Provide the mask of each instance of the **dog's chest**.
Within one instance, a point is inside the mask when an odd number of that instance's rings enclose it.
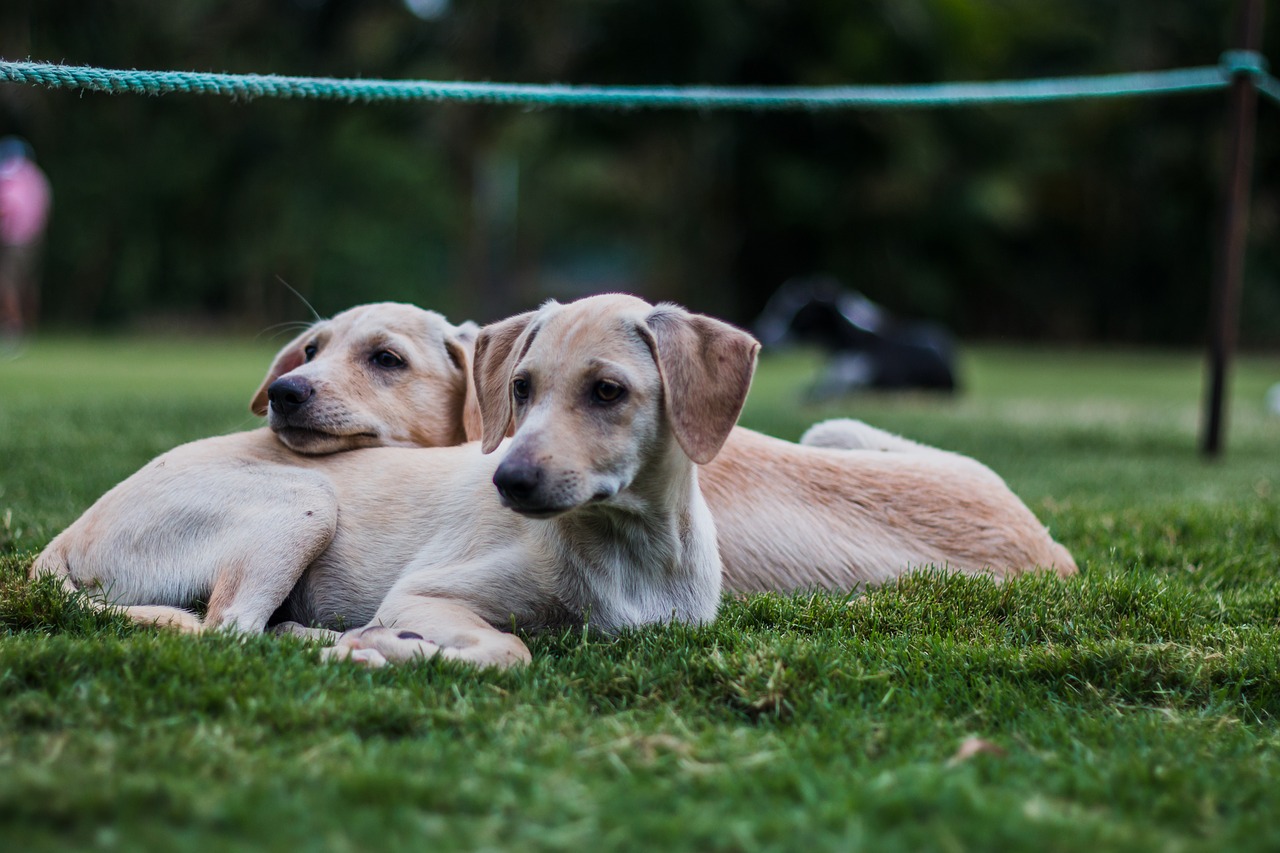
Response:
[[[718,560],[709,566],[672,531],[631,530],[628,535],[594,543],[595,547],[575,549],[564,554],[554,584],[556,596],[566,617],[579,626],[584,624],[611,635],[627,627],[674,621],[701,622],[714,617],[718,601]]]

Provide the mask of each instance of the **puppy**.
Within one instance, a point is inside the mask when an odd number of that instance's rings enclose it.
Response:
[[[716,520],[726,589],[738,592],[783,591],[817,588],[845,590],[892,581],[913,568],[933,567],[971,574],[989,573],[1001,579],[1035,569],[1049,569],[1064,577],[1078,572],[1073,559],[995,472],[973,459],[913,442],[854,420],[836,420],[814,426],[797,445],[741,428],[733,430],[720,454],[699,473],[702,488]]]
[[[482,329],[476,345],[475,377],[483,431],[482,444],[427,451],[363,450],[311,463],[333,484],[341,511],[331,536],[307,567],[281,613],[312,625],[369,624],[340,636],[329,657],[352,657],[373,664],[437,655],[505,667],[530,659],[523,642],[493,626],[527,628],[584,624],[606,632],[654,622],[709,622],[718,608],[721,574],[713,522],[698,487],[696,463],[710,462],[727,437],[746,397],[759,345],[747,334],[710,318],[620,295],[606,295],[543,308]],[[498,459],[485,455],[498,448],[510,426],[515,432]]]
[[[282,600],[293,580],[275,576],[276,561],[290,558],[298,503],[310,500],[332,512],[331,489],[297,469],[302,455],[331,454],[360,447],[456,444],[465,440],[465,423],[479,420],[473,394],[468,406],[469,365],[477,326],[469,323],[455,328],[437,313],[402,304],[384,303],[356,307],[308,328],[279,352],[250,405],[256,415],[269,415],[270,428],[196,441],[162,455],[102,497],[82,517],[52,541],[34,563],[32,573],[53,573],[70,589],[83,589],[102,602],[119,605],[136,621],[200,630],[202,620],[180,607],[200,598],[208,601],[207,625],[232,625],[245,630],[262,630],[271,611],[229,608],[234,585],[263,586]],[[303,526],[319,527],[320,520],[303,515]]]
[[[370,623],[341,636],[329,656],[376,664],[438,654],[486,665],[509,666],[530,659],[522,641],[495,628],[590,624],[603,631],[672,620],[703,622],[714,618],[719,602],[721,573],[713,523],[697,484],[696,463],[710,462],[732,428],[749,389],[758,345],[749,335],[712,319],[625,296],[605,296],[545,307],[482,330],[476,343],[474,372],[483,443],[431,450],[378,447],[320,456],[291,456],[270,441],[238,459],[234,491],[202,465],[207,453],[179,448],[143,470],[144,489],[127,480],[46,550],[35,567],[105,591],[117,604],[152,603],[159,584],[173,602],[211,591],[207,624],[257,632],[278,607],[282,617],[330,627]],[[129,516],[130,505],[159,491],[163,496],[143,517]],[[503,454],[489,456],[513,430]]]

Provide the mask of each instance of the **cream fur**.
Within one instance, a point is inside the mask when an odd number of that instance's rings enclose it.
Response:
[[[236,447],[242,497],[221,509],[213,525],[191,508],[209,478],[200,461],[220,458],[225,437],[176,449],[135,476],[160,495],[160,509],[185,514],[143,527],[157,542],[140,543],[121,507],[134,477],[105,497],[114,513],[101,522],[92,509],[40,557],[35,570],[52,570],[79,584],[97,583],[115,602],[133,603],[164,575],[164,594],[198,594],[208,575],[190,571],[185,561],[211,543],[181,531],[214,529],[228,538],[219,546],[208,622],[256,631],[277,606],[286,617],[331,628],[368,623],[342,635],[326,656],[377,664],[435,654],[504,667],[529,660],[525,644],[494,627],[589,624],[606,632],[654,622],[711,620],[718,606],[721,574],[712,519],[698,488],[696,467],[681,446],[688,439],[704,448],[722,444],[745,397],[757,347],[747,334],[675,309],[656,309],[633,297],[605,296],[545,308],[481,332],[475,348],[481,414],[499,416],[499,436],[512,421],[515,435],[494,455],[483,455],[478,444],[431,450],[371,448],[323,456],[292,456],[292,468],[281,470],[281,446]],[[689,421],[679,388],[663,383],[663,339],[681,328],[697,340],[691,351],[718,353],[738,364],[719,363],[709,376],[686,364],[684,374],[716,386],[699,389],[698,399],[720,417],[719,431],[699,423],[691,440],[672,425]],[[527,495],[494,491],[513,472],[535,475]],[[511,378],[518,374],[534,389],[513,407]],[[141,553],[158,560],[139,573],[119,557]],[[595,398],[603,382],[625,392],[607,403]],[[647,324],[660,311],[667,329],[657,335]],[[516,340],[521,347],[492,345]]]
[[[1073,559],[995,473],[971,458],[911,442],[856,421],[839,421],[821,425],[803,439],[829,442],[826,446],[796,445],[737,427],[716,459],[700,471],[700,482],[717,523],[726,589],[745,592],[815,588],[846,589],[889,581],[913,568],[932,567],[968,573],[989,572],[1001,578],[1042,567],[1066,576],[1077,571]]]
[[[43,551],[31,571],[60,576],[68,589],[88,591],[98,602],[121,605],[134,620],[197,631],[204,626],[196,615],[182,608],[198,598],[209,602],[208,623],[261,631],[274,607],[255,602],[287,593],[298,576],[279,568],[335,521],[333,489],[323,478],[307,471],[303,453],[332,452],[373,445],[438,445],[462,442],[464,403],[476,327],[472,324],[455,327],[438,314],[405,304],[381,303],[357,307],[314,324],[280,350],[250,406],[257,414],[268,414],[278,433],[266,428],[193,442],[162,455],[103,496]],[[267,386],[281,377],[304,380],[315,391],[307,404],[287,418],[267,406]],[[392,352],[404,365],[388,370],[375,365],[374,356]],[[255,586],[264,589],[261,599],[239,593]]]
[[[1039,568],[1070,575],[1076,564],[997,475],[973,459],[916,443],[851,419],[819,423],[796,445],[738,428],[723,432],[738,409],[691,403],[676,413],[674,438],[687,452],[720,454],[697,474],[717,528],[725,590],[736,592],[816,588],[846,589],[893,580],[912,568],[931,567],[1004,577]],[[453,477],[449,455],[361,454],[314,463],[286,449],[266,429],[187,444],[161,457],[106,495],[46,549],[32,570],[58,573],[70,588],[85,588],[114,603],[127,605],[136,620],[199,630],[202,622],[178,607],[198,597],[210,600],[209,623],[257,631],[337,530],[338,507],[362,507],[362,518],[405,561],[415,551],[422,510],[400,504],[420,494],[410,481]],[[347,387],[359,416],[387,423],[370,432],[386,443],[452,444],[482,435],[479,399],[491,398],[485,445],[495,448],[510,431],[509,372],[476,369],[462,383],[447,369],[450,340],[470,357],[470,336],[434,315],[436,365],[390,393],[371,393],[350,366],[371,338],[340,333],[346,314],[332,320],[326,345],[308,368],[336,401]],[[348,547],[346,533],[301,585],[290,606],[295,616],[334,624],[360,622],[377,615],[387,589],[377,572],[398,570],[394,559],[380,569],[365,561],[381,552]],[[714,373],[696,365],[696,348],[669,334],[663,308],[631,338],[611,344],[634,362],[646,346],[662,377],[682,388],[678,398],[693,401]],[[541,412],[527,417],[532,434],[555,438],[556,452],[583,469],[593,464],[588,440],[600,425],[591,419],[573,422]],[[486,329],[486,347],[525,357],[556,309],[522,315]],[[594,602],[601,625],[650,620],[654,607],[621,589]],[[473,507],[493,498],[486,481],[427,505],[434,516],[463,526]],[[619,504],[631,511],[627,524],[604,514],[619,542],[656,536],[634,513],[658,497],[635,485]],[[284,365],[296,371],[304,344],[319,338],[302,335],[282,351],[258,396]],[[635,472],[615,459],[606,473],[610,490]],[[717,334],[731,363],[746,339]],[[597,324],[587,323],[566,334],[566,341],[598,333]],[[493,587],[497,579],[473,566],[480,587]],[[546,451],[527,440],[519,445],[531,459]],[[400,621],[410,612],[392,607],[382,615]],[[683,481],[678,470],[657,482]],[[352,309],[351,319],[368,315],[366,309]],[[451,543],[448,525],[437,535]],[[687,330],[707,319],[672,327]],[[483,462],[470,475],[483,479]]]

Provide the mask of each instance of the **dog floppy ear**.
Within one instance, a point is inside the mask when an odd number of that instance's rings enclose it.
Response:
[[[316,325],[312,325],[281,349],[276,356],[261,385],[251,400],[250,408],[254,415],[265,416],[268,410],[268,387],[277,379],[305,363],[305,343],[316,333]]]
[[[523,356],[536,333],[530,326],[538,311],[522,314],[482,327],[476,341],[473,371],[476,406],[479,414],[482,452],[491,453],[506,435],[512,419],[510,379],[516,363]]]
[[[466,442],[480,440],[482,432],[482,423],[473,368],[477,338],[481,327],[471,321],[466,321],[456,327],[452,335],[447,337],[445,342],[451,358],[462,368],[465,379],[465,386],[462,410],[462,426]]]
[[[646,319],[650,345],[662,379],[668,417],[675,436],[682,449],[696,464],[706,464],[716,456],[737,421],[749,389],[760,344],[749,334],[713,318],[687,312],[677,306],[664,304],[656,307]]]

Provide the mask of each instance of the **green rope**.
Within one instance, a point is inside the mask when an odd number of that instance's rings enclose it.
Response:
[[[1265,74],[1255,80],[1259,92],[1280,105],[1280,80],[1268,74]]]
[[[1237,75],[1253,76],[1261,92],[1280,103],[1280,83],[1268,73],[1265,58],[1251,51],[1228,51],[1217,66],[1095,76],[1008,81],[887,86],[842,86],[754,88],[732,87],[616,87],[319,78],[182,72],[155,72],[67,66],[47,63],[0,61],[0,81],[111,93],[160,94],[179,93],[224,95],[246,100],[259,97],[306,98],[367,102],[380,101],[473,102],[548,107],[573,107],[770,110],[875,109],[1045,102],[1062,100],[1184,93],[1222,89]]]

